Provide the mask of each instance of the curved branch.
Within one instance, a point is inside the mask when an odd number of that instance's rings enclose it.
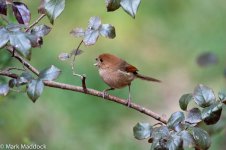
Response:
[[[87,88],[87,92],[86,93],[83,89],[83,87],[77,86],[75,86],[67,84],[51,81],[44,81],[44,84],[47,86],[55,88],[63,89],[73,91],[79,92],[95,96],[103,98],[103,94],[104,93],[93,89]],[[165,119],[158,114],[144,107],[134,103],[131,103],[131,105],[129,107],[140,112],[149,116],[165,124],[167,123],[166,119]],[[104,98],[104,99],[112,101],[123,105],[127,107],[128,107],[128,103],[127,100],[123,99],[120,98],[112,95],[106,95]]]
[[[103,92],[88,88],[85,91],[83,87],[77,86],[72,85],[58,82],[52,81],[44,81],[44,84],[49,87],[67,90],[78,92],[95,96],[102,98],[103,98]],[[151,117],[165,124],[167,123],[167,120],[163,117],[162,117],[158,114],[144,107],[134,103],[131,103],[129,107],[133,109]],[[35,68],[28,62],[23,58],[16,52],[15,51],[14,57],[17,59],[32,72],[37,75],[39,74],[39,71]],[[126,99],[124,99],[111,95],[106,95],[104,98],[104,99],[118,103],[128,107]],[[12,74],[8,71],[0,71],[0,75],[5,76],[12,77],[10,78],[14,78],[17,76],[12,76]],[[7,48],[9,52],[13,53],[13,49]]]
[[[9,52],[13,54],[13,58],[14,57],[18,60],[27,68],[34,73],[34,74],[39,75],[39,71],[34,67],[31,65],[29,65],[31,64],[22,57],[15,51],[14,50],[12,46],[7,46],[6,48]]]

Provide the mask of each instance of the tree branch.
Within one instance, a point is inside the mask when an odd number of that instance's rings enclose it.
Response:
[[[27,68],[34,73],[34,74],[39,75],[39,71],[34,67],[31,65],[29,65],[31,64],[22,57],[15,51],[14,50],[12,46],[7,46],[6,48],[9,52],[13,54],[13,58],[14,57],[18,60]]]
[[[58,82],[52,81],[44,81],[44,84],[47,86],[54,88],[62,89],[71,91],[83,93],[91,95],[98,97],[103,98],[103,92],[88,88],[84,89],[83,87],[77,86],[72,85]],[[162,117],[158,114],[144,107],[134,103],[131,103],[129,107],[133,109],[151,117],[165,124],[167,123],[167,120],[163,117]],[[19,60],[22,64],[35,74],[38,75],[39,75],[39,71],[35,68],[28,62],[23,58],[16,52],[15,51],[14,56],[15,58]],[[111,95],[106,95],[104,98],[104,99],[118,103],[128,107],[126,98],[124,99]],[[12,78],[16,78],[18,76],[14,75],[11,75],[13,74],[8,71],[0,70],[0,75],[5,76]],[[7,50],[11,53],[13,53],[13,49],[9,47],[7,47]]]

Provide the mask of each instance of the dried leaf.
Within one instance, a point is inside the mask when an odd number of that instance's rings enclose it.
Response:
[[[14,14],[17,20],[20,24],[25,24],[26,26],[29,25],[30,19],[31,19],[31,15],[29,10],[26,4],[25,4],[21,2],[13,2],[13,5],[12,6]]]
[[[46,25],[37,25],[39,26],[35,26],[31,31],[31,34],[34,34],[39,37],[43,37],[48,34],[51,30],[51,27],[50,27]]]
[[[72,56],[68,53],[62,53],[57,57],[62,61],[64,61],[70,58]]]
[[[76,37],[84,37],[85,33],[86,32],[82,29],[84,28],[77,28],[73,29],[70,33],[72,35]]]
[[[120,1],[122,0],[105,0],[106,7],[108,12],[118,10],[116,9],[120,8]]]
[[[7,15],[7,8],[6,1],[4,0],[0,0],[0,14]]]
[[[207,53],[204,53],[199,56],[198,56],[197,60],[197,64],[202,67],[206,67],[207,66],[216,64],[218,62],[218,58],[214,53],[210,52],[205,52]]]

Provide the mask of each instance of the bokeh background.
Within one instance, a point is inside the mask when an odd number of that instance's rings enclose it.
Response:
[[[58,59],[58,55],[62,52],[69,52],[78,45],[81,39],[76,39],[68,33],[75,27],[86,27],[88,21],[91,16],[97,16],[101,17],[103,23],[109,23],[115,26],[117,35],[115,39],[111,40],[103,38],[99,38],[96,45],[89,47],[83,46],[80,48],[86,52],[76,58],[76,72],[82,74],[87,74],[87,86],[101,91],[107,87],[102,81],[99,76],[97,70],[93,65],[95,61],[95,57],[102,53],[112,53],[121,57],[138,68],[142,74],[149,75],[164,81],[160,84],[144,82],[140,80],[136,80],[132,85],[132,96],[133,102],[140,104],[168,118],[170,114],[180,109],[178,103],[180,96],[186,93],[191,93],[196,85],[201,83],[213,88],[216,94],[220,90],[226,86],[225,79],[223,73],[226,66],[226,1],[222,0],[191,0],[187,1],[175,0],[168,1],[162,0],[154,0],[142,1],[135,19],[133,19],[121,9],[111,13],[106,12],[104,0],[94,0],[72,1],[67,0],[65,9],[61,15],[56,21],[50,34],[44,38],[44,44],[41,48],[33,49],[31,64],[41,70],[53,64],[62,70],[62,74],[57,81],[68,83],[74,85],[81,85],[80,79],[73,76],[71,71],[70,62],[63,62]],[[123,106],[91,96],[83,94],[45,87],[45,91],[35,104],[30,101],[26,94],[12,92],[8,97],[0,97],[0,139],[1,143],[29,143],[46,144],[49,150],[74,150],[78,149],[87,150],[145,150],[150,149],[150,145],[145,141],[139,141],[134,139],[132,129],[137,122],[142,122],[157,123],[153,119],[133,110],[127,108]],[[196,62],[197,57],[204,52],[213,52],[218,58],[218,64],[203,68],[199,67]],[[225,137],[226,132],[224,130],[219,133],[212,136],[212,147],[209,149],[224,149]],[[9,57],[8,52],[0,50],[1,68],[5,67],[5,62],[9,59],[9,64],[21,66],[17,61]],[[32,22],[38,17],[37,8],[39,5],[39,1],[34,1],[24,0],[32,12]],[[128,95],[128,88],[112,91],[109,93],[126,99]],[[51,26],[47,18],[41,22]]]

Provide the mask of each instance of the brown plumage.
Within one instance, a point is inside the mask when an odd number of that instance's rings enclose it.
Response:
[[[130,86],[132,81],[136,78],[142,79],[143,80],[157,82],[161,82],[160,80],[150,77],[139,74],[137,68],[129,64],[125,61],[122,59],[117,57],[117,56],[110,54],[106,54],[106,53],[99,55],[96,59],[96,64],[95,64],[98,68],[99,73],[104,82],[111,87],[103,91],[105,95],[107,91],[120,88],[127,86],[129,87],[129,94],[128,107],[130,104]]]

